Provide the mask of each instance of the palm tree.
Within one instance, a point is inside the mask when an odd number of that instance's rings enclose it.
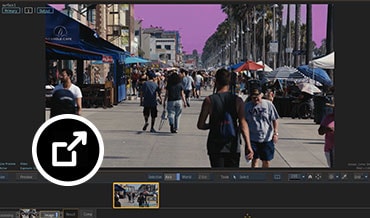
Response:
[[[333,24],[333,10],[334,4],[328,4],[328,6],[327,11],[328,9],[327,16],[327,24],[326,43],[326,53],[328,54],[334,51],[334,46],[333,41],[334,43],[333,35],[334,37]],[[334,71],[332,70],[328,70],[328,73],[331,79],[334,81],[333,79]]]
[[[290,16],[290,4],[288,4],[287,7],[287,12],[286,29],[286,48],[291,48],[291,33]],[[287,54],[286,61],[286,65],[291,66],[291,51],[288,51]]]
[[[312,34],[312,4],[307,4],[306,7],[306,28],[306,64],[308,64],[310,60],[312,60],[313,53]]]
[[[278,16],[278,40],[278,65],[277,65],[278,67],[283,65],[284,59],[284,55],[283,36],[283,26],[282,22],[283,18],[283,5],[281,4],[279,4],[279,6],[276,11],[276,12]]]
[[[295,34],[294,49],[296,52],[294,55],[294,59],[295,67],[299,66],[300,62],[299,54],[298,52],[300,49],[299,44],[300,46],[300,35],[301,11],[301,6],[300,4],[296,4],[295,11]]]

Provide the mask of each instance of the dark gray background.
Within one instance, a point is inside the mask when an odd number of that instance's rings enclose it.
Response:
[[[1,71],[2,76],[1,87],[2,94],[1,121],[2,138],[0,156],[0,162],[14,162],[27,161],[32,163],[31,148],[33,136],[44,120],[44,85],[45,65],[44,42],[44,21],[43,16],[17,15],[0,15]],[[336,59],[335,80],[336,92],[335,96],[336,110],[336,152],[339,169],[345,168],[347,162],[369,162],[369,130],[368,126],[369,120],[368,109],[365,105],[368,100],[369,87],[367,77],[370,60],[368,54],[370,46],[367,16],[370,10],[370,3],[355,3],[347,1],[349,3],[336,3],[334,14],[335,45]],[[161,207],[204,206],[236,206],[245,208],[252,207],[272,206],[276,207],[285,206],[296,206],[303,207],[307,206],[358,207],[368,207],[367,197],[370,193],[369,184],[235,184],[231,185],[213,184],[163,184],[161,188]],[[90,184],[85,184],[75,187],[61,187],[51,184],[30,184],[23,182],[19,184],[0,183],[0,191],[1,195],[0,202],[2,208],[24,206],[34,207],[59,206],[75,208],[81,206],[93,208],[103,207],[108,209],[111,207],[112,183]],[[116,211],[104,210],[98,213],[103,217],[114,217],[118,214],[143,214],[154,217],[172,217],[177,211],[160,210],[155,212],[130,210],[125,210]],[[243,209],[234,210],[235,216],[212,210],[213,217],[242,217]],[[202,215],[203,211],[192,210],[183,217]],[[362,215],[354,216],[341,212],[339,217],[370,217]],[[254,217],[275,217],[262,214]],[[368,211],[358,209],[359,213]]]

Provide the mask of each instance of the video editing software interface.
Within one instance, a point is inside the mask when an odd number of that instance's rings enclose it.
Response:
[[[40,1],[24,2],[1,1],[0,26],[2,89],[2,140],[0,154],[0,217],[65,218],[155,217],[225,217],[230,218],[315,217],[370,217],[370,191],[367,98],[368,49],[367,16],[370,2],[278,2],[195,2],[155,2],[79,2],[57,1],[53,3]],[[260,79],[270,85],[275,92],[273,104],[279,114],[268,167],[262,168],[262,161],[253,169],[245,157],[245,142],[241,139],[239,167],[211,167],[207,149],[208,130],[198,129],[197,124],[205,97],[213,93],[214,73],[218,68],[233,69],[240,78]],[[202,73],[205,79],[199,90],[189,97],[188,105],[181,103],[181,114],[175,127],[168,125],[176,119],[172,117],[178,110],[169,108],[171,102],[158,99],[156,120],[152,127],[151,116],[145,125],[143,101],[140,95],[140,79],[132,76],[143,69],[148,69],[147,76],[158,81],[162,97],[167,93],[161,79],[170,73],[180,75],[180,69]],[[69,81],[80,89],[82,95],[80,115],[67,113],[52,117],[53,92],[64,81]],[[325,134],[319,134],[320,122],[335,109],[335,149],[325,150]],[[306,83],[310,88],[298,86],[298,92],[311,95],[311,104],[305,109],[300,108],[293,90],[294,83]],[[246,84],[240,79],[234,91],[246,102],[248,95]],[[250,60],[262,68],[247,67],[246,60]],[[311,41],[312,56],[307,53],[307,39]],[[278,76],[279,70],[290,76]],[[73,72],[69,76],[65,67]]]

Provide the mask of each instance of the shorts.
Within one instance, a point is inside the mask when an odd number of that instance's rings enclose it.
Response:
[[[271,161],[274,157],[275,146],[272,140],[271,141],[265,142],[255,142],[251,141],[251,146],[254,152],[254,154],[253,158],[255,159],[259,159],[263,161]]]
[[[143,113],[144,117],[149,117],[149,114],[152,118],[156,118],[157,116],[158,111],[156,106],[152,107],[150,107],[144,106]]]

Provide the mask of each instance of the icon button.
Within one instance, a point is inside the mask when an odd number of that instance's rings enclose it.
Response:
[[[33,8],[31,7],[24,7],[24,14],[33,14]]]
[[[104,146],[101,134],[95,126],[88,120],[81,116],[70,114],[64,114],[53,117],[48,120],[39,128],[34,137],[32,147],[32,156],[36,167],[43,177],[53,183],[63,186],[75,186],[87,181],[94,176],[99,169],[103,161],[104,153]]]

